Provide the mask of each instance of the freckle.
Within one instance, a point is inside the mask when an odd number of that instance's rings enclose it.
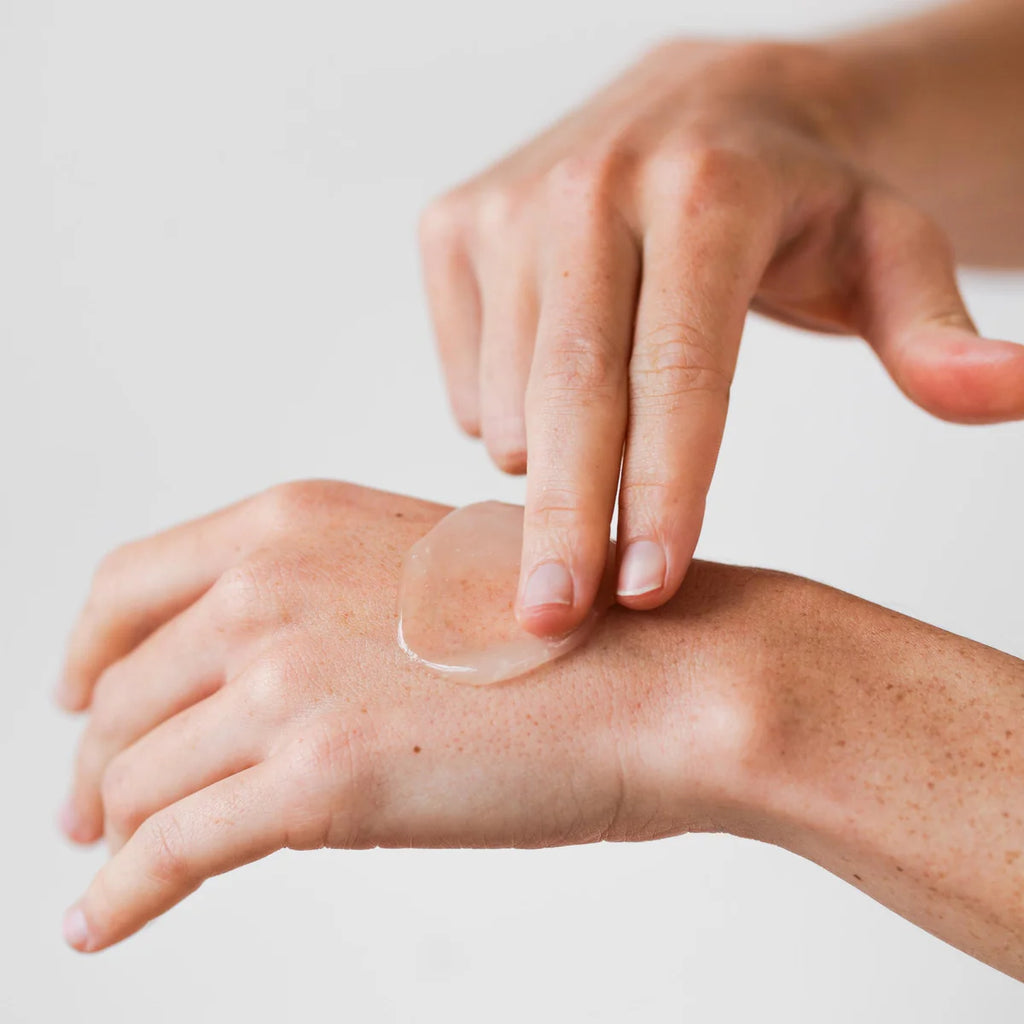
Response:
[[[931,790],[935,789],[934,788],[934,782],[928,780],[927,784],[927,788]]]
[[[564,270],[566,271],[563,271],[563,278],[567,278],[570,276],[570,272],[568,270]]]
[[[1013,734],[1012,730],[1006,730],[1005,733],[1005,738],[1010,739],[1013,735]]]
[[[1006,851],[1005,856],[1006,863],[1009,865],[1014,863],[1021,855],[1021,850],[1015,850],[1013,851]]]
[[[421,752],[421,747],[417,745],[413,747],[413,753],[417,753]]]
[[[838,742],[838,746],[843,747],[847,746],[846,745],[846,741],[842,739],[841,738]]]
[[[396,518],[404,518],[404,514],[401,512],[396,512],[394,514]]]
[[[366,707],[362,707],[361,709],[361,713],[367,713],[367,709]]]

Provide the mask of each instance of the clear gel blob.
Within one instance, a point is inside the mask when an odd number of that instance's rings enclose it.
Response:
[[[540,638],[519,627],[513,610],[520,566],[524,508],[492,501],[469,505],[451,512],[407,551],[403,561],[399,593],[398,643],[413,660],[440,674],[474,685],[484,685],[517,677],[582,645],[609,599],[604,588],[598,606],[575,631],[558,638]]]

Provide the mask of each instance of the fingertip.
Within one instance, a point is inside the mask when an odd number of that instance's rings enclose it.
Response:
[[[639,538],[625,544],[619,568],[617,590],[618,596],[625,598],[639,598],[661,590],[665,582],[667,563],[663,546],[655,540]]]
[[[503,443],[493,441],[485,430],[488,452],[493,462],[501,471],[510,475],[524,475],[527,470],[527,457],[525,441],[510,441]]]
[[[79,693],[70,693],[60,690],[53,693],[53,700],[56,706],[61,710],[70,714],[79,714],[87,710],[89,701]]]
[[[467,436],[474,439],[479,439],[481,436],[481,424],[479,414],[475,412],[465,411],[456,409],[453,413],[460,430]]]
[[[537,565],[527,577],[522,587],[516,607],[517,620],[522,628],[535,635],[548,638],[564,636],[580,626],[590,612],[595,596],[591,588],[575,579],[562,562],[548,561]]]
[[[88,704],[88,688],[81,683],[72,673],[70,669],[66,669],[59,677],[51,692],[52,699],[55,705],[66,712],[75,713],[85,710]]]
[[[91,952],[98,948],[94,943],[88,920],[83,910],[79,904],[75,904],[65,912],[62,923],[62,932],[65,942],[72,948],[79,952]]]
[[[918,332],[906,342],[907,357],[896,380],[910,398],[927,411],[947,421],[969,424],[997,423],[1024,418],[1024,346],[1013,342],[983,338],[964,330],[952,329],[932,329]]]
[[[73,799],[68,799],[58,812],[57,819],[58,825],[63,834],[71,841],[81,845],[90,845],[98,841],[102,834],[102,823],[97,823],[80,813]]]

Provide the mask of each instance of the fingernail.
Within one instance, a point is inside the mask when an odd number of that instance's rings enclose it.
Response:
[[[658,589],[664,585],[666,566],[664,551],[660,544],[649,540],[639,540],[629,544],[624,554],[620,568],[617,595],[624,597],[640,596]]]
[[[534,608],[553,605],[571,605],[573,597],[573,584],[571,576],[565,566],[559,562],[547,562],[535,568],[528,579],[523,594],[523,607]]]
[[[89,940],[88,925],[84,914],[80,907],[75,905],[66,912],[63,921],[62,930],[65,941],[76,950],[83,951],[87,948]]]
[[[80,825],[80,820],[73,803],[70,797],[61,808],[58,814],[58,822],[61,829],[68,837],[73,839]]]

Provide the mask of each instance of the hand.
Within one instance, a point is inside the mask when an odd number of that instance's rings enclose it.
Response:
[[[210,516],[116,551],[103,562],[71,641],[60,699],[68,709],[90,710],[63,824],[71,838],[88,843],[105,834],[113,855],[65,923],[69,942],[91,952],[119,941],[193,891],[205,878],[286,847],[459,846],[540,846],[629,838],[718,826],[713,804],[727,787],[723,760],[704,747],[702,707],[712,712],[708,722],[728,723],[728,703],[714,704],[709,685],[691,695],[678,670],[688,659],[670,646],[665,623],[612,616],[587,648],[511,685],[476,688],[438,679],[411,663],[396,645],[395,595],[401,554],[448,510],[441,506],[337,483],[315,482],[283,486]],[[724,606],[700,626],[711,637],[717,624],[737,639],[773,628],[766,615],[744,627],[725,599],[733,576],[717,582]]]
[[[848,111],[866,105],[826,47],[679,42],[660,47],[575,114],[427,209],[420,228],[425,277],[452,406],[464,430],[482,437],[495,463],[511,473],[529,469],[518,615],[526,628],[556,634],[582,621],[599,585],[619,477],[619,601],[636,610],[656,607],[675,594],[692,558],[721,438],[743,324],[748,307],[811,329],[863,335],[902,390],[923,408],[950,421],[987,422],[1024,416],[1024,347],[978,338],[957,289],[950,246],[938,226],[858,164],[858,131]]]
[[[820,585],[776,573],[696,562],[676,600],[645,616],[614,608],[584,648],[516,682],[479,689],[432,677],[398,650],[393,602],[401,554],[446,511],[440,506],[333,482],[289,484],[211,516],[117,551],[104,562],[71,642],[61,698],[66,707],[90,710],[64,824],[71,837],[86,843],[106,834],[113,856],[66,919],[66,935],[79,950],[99,950],[125,937],[196,889],[204,879],[287,846],[544,846],[601,840],[638,840],[718,828],[778,844],[813,859],[915,922],[1015,976],[1024,978],[1020,785],[1024,752],[1014,733],[1024,713],[1024,663]]]

